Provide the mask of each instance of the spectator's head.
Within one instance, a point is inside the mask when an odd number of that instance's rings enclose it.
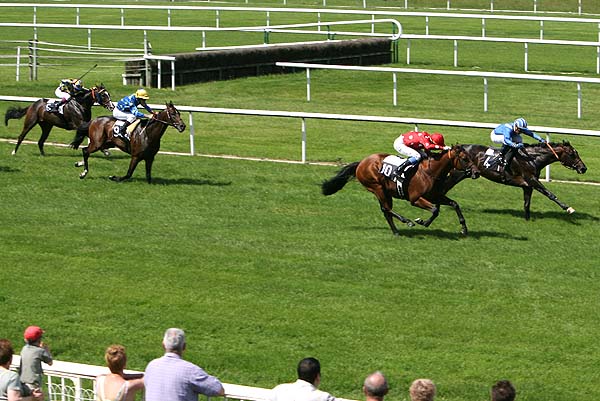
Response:
[[[427,379],[416,379],[411,385],[409,390],[411,401],[433,401],[436,394],[436,389],[435,385],[431,380]]]
[[[125,368],[126,364],[126,357],[125,348],[120,345],[112,345],[107,348],[105,355],[105,360],[110,371],[117,374],[122,373]]]
[[[385,377],[381,371],[377,371],[367,376],[365,380],[363,387],[363,391],[366,396],[371,399],[383,400],[389,389],[387,381]]]
[[[176,328],[170,328],[166,330],[163,340],[163,344],[164,348],[167,352],[171,352],[175,353],[180,354],[185,350],[186,345],[185,338],[185,334],[183,330]]]
[[[516,391],[514,387],[510,381],[506,380],[501,380],[492,386],[491,391],[491,401],[513,401],[516,397]]]
[[[39,326],[29,326],[25,329],[24,334],[24,340],[29,344],[34,344],[41,340],[44,333],[44,329],[43,331]]]
[[[0,366],[8,367],[12,361],[12,359],[14,352],[12,345],[10,341],[6,339],[0,339]]]
[[[320,364],[318,360],[314,358],[310,357],[309,358],[305,358],[300,361],[297,368],[298,378],[305,381],[310,383],[316,386],[320,383]]]

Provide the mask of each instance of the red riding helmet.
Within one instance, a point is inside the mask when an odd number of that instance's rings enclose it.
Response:
[[[432,142],[439,146],[444,147],[445,145],[445,143],[443,135],[438,133],[435,133],[431,135]]]

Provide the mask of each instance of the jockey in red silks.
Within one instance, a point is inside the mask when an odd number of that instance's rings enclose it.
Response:
[[[412,131],[401,135],[395,140],[393,145],[396,151],[401,155],[407,157],[407,160],[397,168],[393,175],[394,177],[398,175],[409,165],[417,165],[424,155],[427,157],[431,150],[446,150],[451,148],[447,146],[446,147],[443,135],[439,133],[430,134],[426,132],[418,132]]]

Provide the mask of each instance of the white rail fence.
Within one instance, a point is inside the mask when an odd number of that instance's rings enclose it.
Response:
[[[47,377],[46,400],[55,401],[96,401],[95,386],[95,380],[98,375],[106,374],[110,373],[107,367],[60,361],[54,361],[52,366],[42,363],[44,374]],[[263,388],[232,384],[226,383],[222,383],[225,390],[224,400],[261,401],[269,401],[271,390]],[[15,355],[11,365],[11,369],[15,370],[19,367],[20,356]],[[126,373],[134,374],[143,372],[130,370],[126,370]],[[208,401],[212,397],[206,397]]]
[[[24,7],[53,7],[76,8],[76,20],[79,21],[80,15],[80,9],[85,8],[103,8],[99,6],[84,4],[74,4],[70,5],[56,4],[22,3],[7,3],[9,7],[15,6]],[[171,21],[171,10],[186,9],[187,6],[136,6],[119,5],[115,6],[105,6],[121,10],[121,20],[124,25],[125,15],[124,10],[132,8],[143,8],[163,10],[167,10],[167,20]],[[489,8],[475,11],[486,11],[497,12],[501,11],[510,12],[520,11],[537,13],[540,12],[546,12],[538,7],[539,0],[532,0],[532,5],[531,9],[513,10],[494,8],[494,0],[489,0]],[[577,15],[583,15],[583,5],[582,0],[577,0]],[[452,0],[446,0],[446,10],[461,10],[452,7]],[[398,2],[398,8],[403,4],[406,11],[410,8],[409,0],[404,0],[404,3]],[[565,10],[557,10],[551,12],[558,12],[571,13],[576,11],[567,9]],[[363,8],[367,8],[367,0],[362,0]],[[323,7],[327,7],[327,0],[322,0]],[[287,0],[282,0],[283,5],[288,5]],[[249,4],[249,0],[245,0],[245,4]],[[416,7],[417,3],[413,3],[412,7]],[[588,0],[590,3],[596,0]],[[34,10],[34,14],[37,10],[37,9]]]
[[[407,39],[406,64],[411,64],[411,39],[426,40],[453,40],[453,63],[454,67],[458,67],[458,41],[465,41],[491,42],[502,43],[522,43],[524,46],[524,72],[529,70],[529,44],[573,46],[596,47],[596,74],[600,74],[600,42],[560,40],[530,39],[512,38],[486,37],[457,36],[451,35],[427,35],[405,34],[402,39]]]
[[[281,111],[201,107],[176,105],[179,111],[189,113],[189,120],[188,124],[190,148],[189,155],[196,156],[196,127],[193,114],[213,114],[247,116],[276,117],[300,120],[301,124],[301,132],[300,149],[301,157],[299,161],[281,161],[288,163],[307,163],[307,142],[308,138],[307,121],[312,120],[353,121],[362,123],[371,122],[408,125],[413,126],[416,131],[422,126],[460,127],[474,129],[486,129],[490,130],[496,127],[497,123],[474,122],[404,117],[395,117],[360,115],[336,114]],[[600,137],[600,131],[540,126],[534,126],[530,125],[529,128],[539,133],[545,133],[547,141],[551,141],[551,134]],[[39,99],[34,97],[6,96],[0,95],[0,101],[32,102]],[[157,104],[149,105],[155,109],[163,109],[165,105]],[[550,165],[546,169],[546,180],[550,181]]]
[[[600,78],[593,78],[562,76],[533,74],[500,73],[494,72],[441,70],[385,67],[369,67],[305,63],[285,62],[279,62],[275,64],[281,67],[302,68],[306,69],[306,98],[310,103],[311,97],[311,86],[310,69],[321,69],[355,71],[382,72],[392,73],[393,77],[393,105],[397,107],[397,73],[404,73],[442,75],[462,76],[471,77],[482,77],[484,89],[484,104],[483,108],[484,112],[488,112],[488,78],[520,79],[531,80],[573,82],[577,84],[577,91],[578,95],[577,106],[577,117],[581,120],[582,112],[582,96],[581,83],[589,83],[600,84]]]
[[[215,13],[215,27],[219,28],[222,14],[226,12],[264,12],[266,16],[266,26],[270,26],[270,18],[272,13],[302,14],[317,14],[317,22],[321,22],[322,15],[370,15],[374,20],[375,16],[392,17],[422,17],[425,21],[425,32],[429,35],[430,27],[430,19],[439,18],[477,19],[481,21],[481,29],[482,37],[486,37],[486,20],[493,20],[529,22],[538,22],[540,31],[539,39],[544,39],[544,22],[595,24],[598,29],[598,41],[600,41],[600,18],[576,17],[564,17],[505,15],[458,13],[424,12],[394,11],[390,9],[382,10],[325,9],[319,8],[297,8],[263,7],[210,6],[168,6],[104,4],[48,4],[26,3],[0,3],[0,7],[22,7],[33,8],[33,23],[37,23],[37,15],[38,9],[48,8],[75,9],[75,24],[80,25],[81,21],[80,10],[85,9],[107,9],[120,10],[120,27],[126,26],[125,10],[134,10],[134,14],[138,15],[137,11],[146,10],[165,10],[167,15],[166,22],[167,27],[172,27],[172,11],[189,11],[204,12],[211,11]]]

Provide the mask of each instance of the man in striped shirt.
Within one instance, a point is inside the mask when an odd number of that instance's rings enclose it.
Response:
[[[163,346],[166,352],[162,357],[152,361],[147,365],[144,376],[145,392],[145,401],[197,401],[199,393],[209,396],[224,396],[224,389],[221,383],[217,378],[206,373],[203,369],[192,363],[181,359],[186,347],[185,334],[183,330],[176,328],[171,328],[166,331],[163,341]]]

